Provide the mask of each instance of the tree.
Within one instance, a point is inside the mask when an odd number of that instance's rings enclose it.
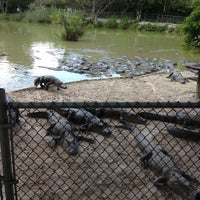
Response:
[[[30,3],[31,3],[35,0],[0,0],[0,10],[3,12],[17,12],[17,8],[21,8],[26,9]]]
[[[64,7],[69,5],[70,0],[35,0],[34,2],[37,4],[39,4],[47,6],[54,6],[58,8],[59,7],[63,8]]]
[[[75,0],[76,5],[81,9],[90,13],[91,13],[91,18],[95,23],[97,18],[97,17],[110,6],[116,2],[116,0]]]
[[[7,12],[7,1],[5,0],[0,0],[0,8],[1,12]]]
[[[136,15],[136,20],[139,21],[141,20],[144,10],[145,12],[153,6],[157,0],[126,0],[125,2],[127,7],[129,8],[128,10],[135,13]]]
[[[184,24],[183,25],[182,29],[185,34],[185,43],[187,47],[193,47],[200,48],[200,6],[196,8],[186,20]]]

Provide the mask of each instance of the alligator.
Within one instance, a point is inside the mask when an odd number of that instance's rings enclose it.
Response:
[[[129,122],[131,122],[139,124],[144,124],[148,121],[144,119],[137,114],[119,109],[115,108],[117,109],[111,108],[113,109],[107,108],[99,108],[93,109],[93,108],[91,109],[86,109],[89,111],[93,114],[100,118],[109,118],[117,120],[119,120],[123,119]]]
[[[198,115],[196,116],[190,116],[186,114],[180,115],[165,115],[154,113],[145,112],[141,112],[137,114],[144,119],[160,121],[182,125],[185,127],[194,127],[199,128],[200,126],[200,118],[199,120]]]
[[[39,118],[43,118],[48,120],[50,124],[49,128],[47,130],[47,135],[49,135],[53,137],[50,143],[50,147],[55,149],[58,144],[61,144],[66,152],[71,155],[74,155],[78,153],[79,143],[77,142],[82,141],[86,141],[90,143],[93,143],[94,141],[93,139],[84,137],[82,136],[76,136],[75,133],[76,129],[69,121],[65,120],[58,119],[52,112],[46,111],[42,112],[41,110],[41,112],[37,112],[29,113],[27,115],[28,117]]]
[[[181,73],[179,72],[173,72],[169,74],[170,75],[166,77],[169,78],[170,78],[171,81],[177,81],[182,84],[184,84],[189,81],[187,78],[183,77]]]
[[[137,127],[132,123],[130,123],[123,121],[123,125],[121,127],[128,129],[133,135],[137,142],[139,147],[144,154],[145,152],[145,154],[140,160],[141,164],[145,167],[147,167],[151,169],[158,177],[154,182],[154,185],[160,190],[163,195],[168,196],[168,197],[173,195],[172,191],[173,192],[185,198],[183,199],[194,200],[199,200],[200,198],[200,192],[195,189],[193,185],[194,182],[199,182],[194,178],[190,177],[189,175],[182,171],[177,167],[175,163],[167,152],[159,146],[157,146],[153,145]]]
[[[34,82],[34,84],[37,88],[39,84],[41,88],[46,88],[44,89],[48,90],[50,85],[53,85],[57,87],[57,90],[61,89],[59,88],[66,89],[67,87],[67,86],[57,78],[53,76],[49,75],[45,75],[47,76],[42,76],[35,79]]]
[[[13,106],[12,103],[16,102],[10,97],[11,96],[6,95],[6,100],[8,107],[7,113],[8,119],[10,124],[19,124],[20,120],[19,119],[19,110],[18,108]]]
[[[58,108],[53,110],[59,113],[60,115],[65,117],[70,121],[78,124],[82,126],[79,128],[83,131],[89,131],[96,132],[104,136],[109,136],[111,135],[111,131],[107,128],[105,122],[104,122],[90,112],[82,108],[78,109],[74,108]]]
[[[181,128],[171,125],[170,125],[166,127],[168,132],[169,133],[175,137],[182,138],[188,140],[195,141],[197,141],[195,142],[200,141],[200,131],[199,129],[195,130],[191,130],[186,128]]]

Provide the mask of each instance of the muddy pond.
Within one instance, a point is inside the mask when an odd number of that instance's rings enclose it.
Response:
[[[46,75],[53,75],[59,78],[64,82],[69,82],[87,79],[96,78],[120,76],[128,68],[124,69],[121,65],[129,65],[135,67],[141,61],[148,69],[149,63],[155,62],[154,65],[160,60],[167,61],[167,65],[171,66],[176,63],[181,65],[184,62],[200,62],[200,56],[181,50],[181,44],[183,41],[183,36],[175,34],[159,33],[138,32],[123,30],[114,30],[90,29],[86,31],[84,36],[77,42],[62,41],[56,36],[62,28],[58,26],[39,24],[28,24],[12,22],[0,22],[0,87],[9,90],[13,90],[33,86],[33,81],[37,76]],[[78,66],[85,64],[84,69],[88,70],[89,66],[101,66],[101,74],[88,73],[82,70],[77,70]],[[115,68],[118,64],[118,68],[116,73]],[[108,75],[108,68],[111,69]],[[114,68],[109,68],[111,64]],[[162,65],[166,65],[165,61]],[[148,59],[148,63],[143,63],[147,61]],[[96,70],[99,71],[98,67]]]

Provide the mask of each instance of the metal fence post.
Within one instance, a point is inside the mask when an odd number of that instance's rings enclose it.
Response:
[[[7,200],[14,200],[14,192],[13,181],[12,170],[11,155],[9,139],[8,124],[7,112],[6,99],[5,90],[1,88],[0,89],[0,136],[1,154],[2,158],[3,176],[3,181],[5,189],[5,196]]]

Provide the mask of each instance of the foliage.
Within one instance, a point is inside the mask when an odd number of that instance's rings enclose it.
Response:
[[[23,21],[24,17],[24,13],[19,13],[9,14],[9,15],[5,13],[0,13],[0,20],[5,21]]]
[[[16,12],[17,11],[17,7],[26,8],[28,8],[29,5],[35,1],[33,0],[16,0],[18,1],[14,0],[7,0],[9,11],[11,8],[11,10]]]
[[[144,29],[144,31],[155,32],[163,32],[167,31],[168,27],[167,25],[160,25],[149,23],[145,24],[137,24],[139,25],[135,26],[135,29],[139,31],[143,31]]]
[[[159,32],[163,32],[167,31],[168,27],[167,25],[158,25],[156,31]]]
[[[29,9],[25,14],[25,20],[29,22],[38,23],[49,23],[51,22],[50,17],[51,13],[51,9],[48,8],[43,5],[39,4],[32,3],[29,5]]]
[[[9,15],[8,15],[5,13],[0,13],[0,20],[2,21],[6,20],[4,21],[8,21],[9,19]]]
[[[137,30],[139,25],[138,22],[135,21],[133,22],[129,25],[129,29],[132,30]]]
[[[61,32],[60,37],[62,40],[77,41],[78,41],[79,38],[83,36],[84,32],[84,29],[85,23],[83,18],[82,15],[78,14],[75,14],[66,12],[61,15],[60,23],[64,26],[64,31]]]
[[[104,23],[100,21],[97,21],[96,25],[94,26],[98,28],[103,28],[104,27]]]
[[[186,20],[182,27],[182,29],[185,35],[185,43],[186,47],[195,47],[200,48],[200,6],[196,8]]]
[[[169,33],[175,32],[175,28],[173,27],[169,27],[167,30],[168,34]]]
[[[40,4],[50,7],[54,6],[52,7],[60,8],[67,7],[69,5],[70,1],[66,0],[41,0],[43,1],[39,0],[35,0],[34,2],[38,4]]]
[[[129,18],[127,17],[123,17],[120,21],[119,25],[117,26],[121,29],[128,29],[130,24],[129,22]]]
[[[107,22],[105,22],[105,27],[108,28],[113,29],[118,28],[118,24],[116,18],[117,17],[111,17],[110,20],[109,18]]]
[[[84,11],[90,13],[91,20],[92,18],[95,23],[96,20],[102,12],[109,8],[109,6],[113,5],[118,1],[116,0],[73,0],[74,4],[75,7]]]

